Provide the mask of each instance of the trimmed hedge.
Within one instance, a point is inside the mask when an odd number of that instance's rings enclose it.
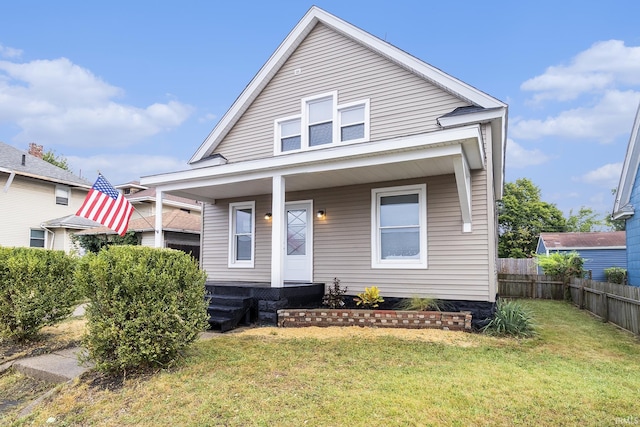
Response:
[[[94,362],[98,370],[120,372],[140,368],[154,368],[168,365],[208,326],[205,299],[205,275],[190,256],[180,251],[136,246],[113,246],[94,254],[89,254],[84,257],[76,271],[76,281],[90,301],[86,310],[87,330],[83,343],[88,351],[88,358]]]
[[[73,279],[76,259],[60,251],[47,250],[31,248],[10,248],[0,247],[0,337],[16,341],[34,339],[42,327],[60,322],[71,314],[78,297]]]

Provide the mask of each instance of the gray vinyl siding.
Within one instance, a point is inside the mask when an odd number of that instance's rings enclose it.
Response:
[[[462,224],[454,174],[418,179],[333,188],[286,194],[286,201],[313,199],[314,207],[327,209],[326,220],[314,219],[314,282],[330,283],[337,276],[349,290],[349,294],[355,294],[370,286],[379,286],[383,296],[391,297],[430,296],[435,298],[489,301],[490,266],[488,242],[494,238],[488,234],[486,171],[472,171],[472,201],[473,229],[471,233],[462,233]],[[404,269],[371,269],[371,189],[425,182],[427,186],[427,269],[412,270]],[[228,251],[228,203],[247,200],[227,200],[205,205],[203,218],[204,228],[202,264],[210,280],[225,280],[270,281],[271,241],[271,223],[263,219],[264,213],[270,211],[271,195],[254,198],[256,202],[256,260],[254,269],[231,269],[227,267]]]
[[[216,153],[222,154],[230,162],[272,157],[274,150],[274,120],[300,113],[301,98],[337,90],[339,104],[366,99],[370,99],[370,140],[375,141],[439,130],[436,119],[458,107],[468,104],[365,47],[319,23],[285,63],[216,149]],[[296,69],[303,70],[297,75],[293,74]]]

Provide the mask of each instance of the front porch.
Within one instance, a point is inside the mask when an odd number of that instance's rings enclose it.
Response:
[[[210,325],[224,332],[234,328],[241,323],[277,324],[277,310],[284,308],[311,308],[320,306],[325,290],[325,283],[285,283],[283,287],[271,287],[271,283],[267,282],[225,281],[207,281],[205,285],[206,291],[206,297],[209,301],[208,310],[210,317]]]

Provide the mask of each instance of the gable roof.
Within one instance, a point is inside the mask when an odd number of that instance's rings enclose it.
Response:
[[[209,157],[223,139],[286,61],[316,25],[320,23],[368,48],[444,90],[478,107],[506,109],[506,104],[424,62],[392,45],[352,25],[317,7],[313,6],[288,35],[251,81],[194,154],[188,163],[193,164]],[[500,130],[502,140],[506,140],[506,114]],[[504,148],[504,141],[499,142]]]
[[[614,219],[622,219],[630,217],[634,214],[634,207],[630,205],[630,199],[640,163],[640,105],[639,105],[635,118],[630,137],[618,187],[616,192],[616,196],[612,215]]]
[[[0,142],[0,172],[11,173],[23,176],[61,184],[86,188],[90,188],[92,183],[48,162],[19,149],[4,143]],[[24,157],[24,165],[22,160]]]
[[[201,228],[201,221],[199,216],[193,215],[179,210],[175,210],[162,216],[162,227],[163,231],[168,231],[195,234],[200,234]],[[128,230],[136,232],[145,232],[154,231],[152,224],[155,224],[155,215],[146,217],[133,219],[129,222]],[[104,226],[101,226],[81,231],[75,234],[82,235],[109,234],[117,234],[116,232]]]
[[[564,250],[617,248],[621,249],[626,248],[625,231],[618,231],[614,232],[576,232],[554,233],[541,233],[539,240],[544,243],[547,250]]]

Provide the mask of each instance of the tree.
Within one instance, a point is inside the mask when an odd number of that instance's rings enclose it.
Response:
[[[499,256],[506,258],[520,258],[531,257],[535,252],[538,238],[541,232],[559,232],[566,231],[566,221],[561,211],[553,204],[541,201],[540,189],[528,179],[522,178],[513,183],[506,183],[503,197],[498,206],[499,238]]]
[[[139,240],[134,231],[128,231],[123,237],[115,234],[76,235],[72,235],[72,241],[81,247],[87,252],[98,253],[102,248],[114,245],[140,245]]]
[[[604,225],[605,220],[598,219],[598,215],[590,208],[587,208],[583,206],[579,210],[577,214],[573,214],[573,210],[570,210],[568,219],[567,220],[567,227],[566,231],[571,232],[587,232],[596,231],[595,228]]]
[[[68,164],[68,160],[64,156],[60,155],[56,155],[55,150],[50,149],[42,154],[42,159],[58,167],[67,171],[72,172]]]

